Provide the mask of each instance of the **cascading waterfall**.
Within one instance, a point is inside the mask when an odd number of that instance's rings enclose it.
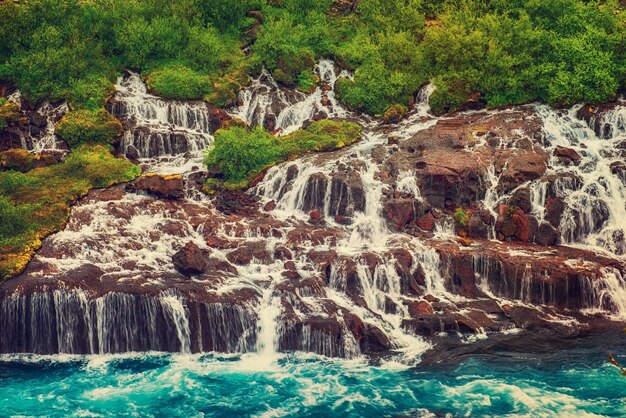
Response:
[[[566,112],[558,112],[546,106],[537,106],[537,112],[543,119],[548,151],[552,153],[559,146],[575,150],[582,158],[577,165],[565,165],[553,154],[550,163],[552,173],[563,177],[552,185],[554,195],[565,202],[566,208],[561,220],[561,242],[571,244],[584,244],[589,246],[598,247],[619,255],[626,254],[626,243],[624,239],[626,232],[626,185],[612,169],[614,165],[624,161],[618,146],[625,138],[623,126],[623,116],[626,112],[624,106],[618,106],[599,121],[603,127],[602,135],[598,136],[590,126],[576,117],[576,113],[581,107],[575,107]],[[537,186],[534,193],[538,207],[534,209],[540,213],[545,212],[545,186]]]
[[[69,107],[66,101],[53,105],[48,101],[44,101],[32,114],[30,118],[31,122],[27,132],[20,134],[21,140],[21,147],[35,153],[48,152],[65,152],[64,148],[60,147],[61,143],[55,135],[55,123],[59,121],[65,113],[69,112]],[[21,92],[18,90],[7,97],[7,100],[20,106],[22,99]]]
[[[307,121],[317,115],[326,118],[339,118],[346,117],[351,114],[339,104],[333,91],[337,76],[332,61],[323,59],[316,65],[315,69],[324,87],[318,85],[312,94],[289,91],[279,86],[265,68],[259,76],[253,80],[250,86],[242,91],[239,97],[241,105],[233,110],[233,116],[241,119],[251,126],[263,126],[271,130],[276,130],[282,135],[296,131]]]
[[[167,100],[149,94],[145,85],[138,74],[129,72],[118,79],[115,98],[109,105],[112,115],[129,122],[119,147],[125,155],[137,159],[152,171],[183,173],[190,170],[191,166],[200,164],[203,151],[212,143],[212,120],[208,105],[202,101],[195,102]]]
[[[332,89],[338,77],[333,62],[324,59],[315,67],[322,83],[311,93],[291,92],[278,86],[266,70],[240,93],[240,106],[230,110],[232,116],[286,135],[313,118],[357,118],[363,127],[363,140],[331,160],[321,153],[272,167],[250,193],[260,197],[262,204],[275,203],[264,220],[281,222],[277,229],[266,229],[236,214],[214,231],[205,232],[203,222],[218,216],[206,201],[163,204],[155,210],[148,197],[129,194],[119,201],[86,202],[77,207],[65,230],[47,239],[64,254],[58,259],[42,253],[39,261],[52,265],[52,271],[64,274],[86,265],[100,269],[103,287],[118,279],[114,290],[98,293],[58,288],[4,295],[0,301],[0,352],[71,353],[112,353],[130,351],[222,352],[255,353],[254,361],[266,365],[274,362],[280,350],[305,350],[331,356],[357,357],[377,341],[357,340],[361,328],[380,330],[379,342],[388,339],[388,346],[414,361],[430,344],[410,331],[404,322],[410,316],[408,307],[424,301],[422,294],[447,302],[460,299],[445,288],[450,280],[437,252],[420,238],[395,232],[384,217],[383,196],[399,195],[419,203],[422,199],[414,168],[401,169],[394,185],[384,182],[375,155],[392,135],[403,140],[438,123],[427,104],[434,85],[426,85],[418,92],[415,109],[399,124],[382,129],[374,119],[347,111],[337,100]],[[624,184],[608,167],[620,158],[613,150],[624,134],[624,118],[619,110],[596,122],[606,125],[599,137],[571,111],[566,116],[541,105],[536,112],[543,118],[549,152],[559,145],[576,149],[584,158],[578,166],[566,166],[553,156],[550,174],[568,174],[550,183],[541,178],[528,185],[532,192],[533,212],[543,221],[548,194],[563,198],[569,206],[561,227],[563,243],[602,247],[619,255],[625,251],[613,237],[625,228]],[[126,124],[121,150],[151,171],[188,173],[200,163],[202,151],[211,143],[214,123],[206,103],[165,100],[149,94],[137,73],[127,73],[117,81],[117,92],[109,110]],[[534,289],[531,268],[505,281],[498,266],[485,257],[473,259],[473,268],[484,293],[498,299],[501,294],[511,295],[521,303],[556,304],[553,288]],[[179,279],[170,259],[184,239],[208,251],[205,238],[229,238],[235,245],[209,249],[213,265],[230,262],[232,269],[208,278]],[[337,234],[303,246],[301,253],[332,252],[336,259],[320,274],[328,276],[323,290],[310,284],[320,273],[305,256],[281,259],[275,254],[291,247],[290,234],[323,228],[306,223],[315,211]],[[608,268],[601,278],[580,282],[589,287],[590,300],[579,303],[586,309],[625,313],[624,277]],[[498,193],[499,178],[493,166],[488,172],[490,187],[483,203],[495,214],[494,206],[506,197]],[[231,260],[231,249],[261,247],[246,264]],[[434,239],[450,240],[454,224],[439,224]],[[407,252],[410,266],[399,266],[402,255],[391,254],[391,249]],[[163,275],[176,284],[170,288],[155,278]],[[285,279],[286,263],[290,271],[298,279]],[[284,291],[287,285],[300,286],[291,292]],[[121,218],[115,206],[127,209]],[[362,324],[351,320],[350,314],[357,315]],[[515,288],[495,288],[494,283]]]

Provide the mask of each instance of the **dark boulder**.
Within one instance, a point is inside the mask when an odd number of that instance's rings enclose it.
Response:
[[[582,157],[573,149],[559,146],[558,145],[554,151],[554,155],[559,158],[561,162],[567,165],[578,165]]]
[[[202,249],[194,243],[190,241],[172,256],[172,261],[177,270],[183,274],[188,276],[203,273],[206,269],[209,263],[209,257],[210,251],[207,249]]]
[[[557,229],[553,227],[550,223],[546,222],[542,222],[539,226],[535,235],[535,242],[540,245],[547,246],[555,245],[558,239],[559,235]]]

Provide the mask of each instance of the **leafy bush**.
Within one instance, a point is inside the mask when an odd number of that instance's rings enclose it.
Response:
[[[67,142],[70,146],[75,146],[84,143],[94,143],[113,144],[122,132],[122,126],[120,122],[107,111],[105,109],[93,110],[80,110],[67,113],[63,117],[56,125],[56,131],[63,140]]]
[[[212,92],[212,87],[208,76],[204,74],[194,71],[187,67],[179,65],[172,65],[150,73],[146,80],[148,87],[157,94],[164,97],[175,99],[200,99]]]
[[[267,167],[282,161],[313,151],[330,151],[353,143],[360,138],[360,126],[354,123],[342,121],[323,120],[313,123],[308,127],[282,137],[274,137],[259,127],[249,130],[239,126],[218,130],[215,134],[215,139],[207,151],[205,160],[210,172],[221,175],[226,182],[226,186],[235,184],[241,188],[246,187],[250,179]]]
[[[320,57],[334,58],[354,71],[354,81],[343,80],[338,84],[340,100],[355,109],[381,115],[394,104],[409,105],[418,88],[429,80],[437,84],[432,108],[439,112],[460,109],[469,98],[482,100],[492,107],[540,100],[560,107],[581,101],[595,103],[612,99],[618,89],[626,88],[626,49],[623,42],[626,29],[623,6],[614,0],[595,2],[580,0],[502,0],[482,1],[360,0],[353,12],[336,14],[336,3],[331,0],[151,0],[147,1],[111,0],[106,2],[39,0],[26,2],[0,2],[0,79],[10,79],[30,101],[69,99],[73,109],[101,109],[118,71],[130,67],[149,75],[154,93],[174,98],[204,98],[218,105],[230,105],[240,84],[224,81],[233,72],[260,71],[264,65],[280,83],[305,90],[312,87],[311,69]],[[241,46],[250,45],[250,55],[244,55]]]
[[[296,86],[298,90],[305,92],[310,92],[314,91],[316,86],[319,82],[319,78],[314,72],[309,70],[306,70],[297,75],[296,82]]]
[[[228,181],[242,181],[251,173],[275,162],[281,157],[281,150],[277,138],[269,134],[260,127],[249,130],[237,127],[225,130],[218,130],[215,134],[215,138],[206,155],[205,162],[210,170],[219,170]]]

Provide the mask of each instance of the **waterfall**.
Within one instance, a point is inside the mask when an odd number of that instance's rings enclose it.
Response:
[[[580,105],[564,112],[558,112],[546,106],[537,106],[537,112],[543,120],[548,152],[552,155],[550,163],[551,169],[549,173],[561,178],[552,187],[554,195],[564,201],[566,207],[560,223],[561,241],[570,244],[582,244],[603,249],[619,255],[626,254],[626,245],[624,238],[626,231],[626,184],[611,168],[623,161],[623,157],[620,153],[619,144],[625,138],[623,124],[624,107],[620,105],[600,120],[595,121],[603,126],[602,135],[598,135],[588,124],[576,117]],[[553,153],[557,146],[573,149],[582,157],[578,165],[565,165]],[[545,213],[545,192],[536,186],[534,194],[538,205],[534,210],[540,213]]]
[[[94,299],[82,290],[59,289],[52,291],[40,291],[29,294],[18,294],[4,295],[0,300],[0,353],[29,352],[41,354],[63,353],[74,354],[101,354],[140,351],[194,352],[203,351],[248,352],[251,348],[250,343],[255,337],[252,328],[256,322],[252,313],[240,311],[234,315],[240,308],[217,304],[193,303],[170,291],[166,291],[156,296],[109,293]],[[192,317],[190,310],[196,313]]]
[[[272,290],[269,289],[265,291],[261,302],[262,306],[259,311],[259,316],[256,346],[256,352],[259,356],[259,362],[264,365],[268,365],[275,361],[277,352],[278,344],[277,323],[280,313],[280,299],[272,295]]]
[[[432,235],[417,229],[417,218],[433,208],[412,159],[385,164],[393,153],[402,153],[403,142],[441,120],[431,114],[428,99],[436,87],[428,83],[417,94],[414,109],[396,125],[383,125],[374,118],[348,111],[337,99],[333,90],[336,80],[350,74],[338,73],[332,61],[322,59],[315,68],[321,83],[309,93],[291,91],[278,85],[265,69],[240,93],[239,102],[228,114],[281,135],[295,131],[313,119],[349,117],[361,123],[363,135],[358,144],[334,153],[312,154],[274,166],[246,195],[225,196],[226,202],[207,198],[166,201],[124,192],[121,186],[102,198],[87,197],[74,207],[66,229],[48,238],[23,277],[0,288],[0,352],[71,353],[110,353],[151,350],[189,353],[215,351],[243,354],[262,369],[274,365],[280,351],[303,350],[325,355],[352,358],[368,353],[398,352],[409,363],[430,347],[415,324],[433,320],[435,333],[460,330],[455,315],[465,315],[472,293],[508,303],[626,314],[626,290],[620,269],[609,267],[595,274],[572,275],[558,282],[537,269],[530,256],[511,271],[503,261],[476,246],[457,247],[454,220],[442,212]],[[573,148],[583,157],[578,165],[568,165],[552,155],[546,175],[517,187],[530,188],[533,214],[541,221],[548,219],[550,198],[558,197],[566,203],[560,226],[562,243],[624,255],[624,243],[617,239],[626,219],[624,181],[610,167],[623,158],[615,149],[624,140],[626,113],[619,109],[586,123],[576,117],[577,107],[565,113],[539,105],[534,110],[542,120],[547,152],[552,154],[558,146]],[[151,95],[138,74],[129,71],[119,78],[109,110],[125,124],[121,152],[152,172],[189,174],[200,169],[202,156],[224,114],[204,102],[168,100]],[[177,270],[171,259],[189,241],[204,250],[205,272],[188,276]],[[504,193],[499,188],[505,167],[488,164],[486,169],[483,205],[492,213],[514,190]],[[402,231],[389,221],[389,203],[408,202],[409,228]],[[242,200],[258,198],[261,210],[251,216],[237,212]],[[456,261],[467,264],[451,272],[451,256],[436,246],[442,243],[454,248]],[[482,136],[472,146],[489,145]],[[465,285],[463,296],[453,293]],[[481,324],[471,331],[485,332]],[[501,143],[498,151],[513,145]],[[600,126],[600,135],[589,126]]]
[[[338,77],[335,71],[334,62],[322,58],[315,67],[315,71],[322,83],[310,94],[290,91],[279,86],[268,72],[264,68],[259,76],[252,81],[251,85],[242,91],[239,96],[240,105],[231,112],[233,116],[241,119],[252,126],[262,126],[269,130],[276,130],[282,135],[296,131],[307,121],[316,116],[323,118],[340,118],[350,116],[349,112],[340,105],[335,97],[334,86]]]
[[[134,158],[151,171],[182,173],[189,171],[192,165],[201,165],[203,151],[212,143],[212,132],[219,124],[213,111],[205,102],[168,100],[149,94],[138,73],[128,72],[118,79],[116,86],[116,94],[108,106],[114,116],[125,122],[126,128],[119,147],[124,155]]]
[[[36,153],[47,152],[64,152],[65,148],[55,135],[55,123],[59,121],[65,113],[69,112],[69,106],[67,102],[63,101],[55,105],[51,104],[49,101],[45,101],[33,111],[27,112],[30,123],[26,132],[20,132],[21,142],[21,147],[28,150]],[[21,92],[18,90],[7,97],[8,101],[16,104],[21,107]]]

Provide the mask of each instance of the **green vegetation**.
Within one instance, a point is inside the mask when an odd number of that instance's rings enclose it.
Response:
[[[453,217],[457,225],[462,226],[460,227],[465,227],[467,226],[469,221],[469,217],[467,213],[461,208],[456,208]]]
[[[70,146],[75,146],[84,143],[94,143],[111,144],[115,143],[116,139],[122,132],[122,126],[119,120],[112,116],[109,112],[103,109],[97,110],[80,110],[67,113],[63,117],[56,125],[56,131],[63,140],[67,142]]]
[[[23,149],[10,149],[5,151],[0,152],[0,170],[11,170],[23,172],[27,172],[36,167],[43,167],[51,165],[57,162],[53,155],[48,153],[43,153],[35,154]]]
[[[153,72],[148,76],[146,80],[148,88],[155,93],[166,98],[179,99],[200,99],[212,92],[211,83],[207,75],[195,71],[183,66],[176,65],[169,66]]]
[[[0,281],[19,273],[24,268],[34,252],[41,244],[40,240],[47,235],[61,229],[69,216],[70,205],[93,188],[105,187],[118,183],[132,180],[141,173],[139,168],[126,160],[114,158],[108,148],[100,145],[88,146],[76,147],[68,156],[65,162],[42,168],[37,168],[24,173],[13,171],[0,172]]]
[[[311,152],[329,151],[340,148],[353,143],[359,139],[361,133],[360,126],[354,123],[341,121],[322,120],[314,123],[306,128],[285,136],[279,137],[273,136],[259,127],[250,130],[236,126],[226,129],[218,130],[215,135],[215,140],[207,151],[205,162],[211,172],[220,176],[224,180],[222,184],[220,180],[212,179],[207,183],[207,188],[214,188],[218,186],[224,186],[228,188],[245,188],[254,177],[271,165]]]
[[[20,116],[19,107],[17,104],[8,101],[4,98],[0,98],[0,129],[4,128],[19,121]]]
[[[111,92],[111,83],[122,68],[140,69],[156,94],[176,98],[202,98],[217,105],[231,104],[242,83],[264,66],[281,84],[309,91],[317,81],[311,71],[319,57],[333,58],[354,72],[354,79],[341,79],[337,86],[341,101],[353,108],[382,116],[393,105],[410,106],[417,90],[429,80],[438,86],[432,98],[432,109],[441,112],[460,108],[470,99],[483,101],[491,107],[540,100],[560,107],[577,102],[597,103],[613,98],[617,90],[625,87],[626,59],[624,15],[617,0],[594,2],[582,0],[431,0],[359,0],[353,10],[342,10],[334,0],[142,0],[33,0],[26,2],[0,2],[0,39],[0,78],[14,82],[30,101],[69,99],[73,109],[100,109]],[[241,50],[250,45],[249,55]]]

